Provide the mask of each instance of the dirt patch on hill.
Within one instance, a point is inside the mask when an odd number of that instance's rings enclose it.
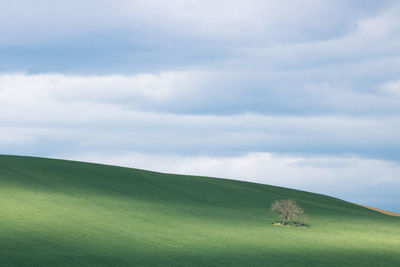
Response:
[[[387,215],[396,216],[400,217],[400,213],[393,212],[389,211],[376,208],[370,207],[365,205],[357,204],[357,205],[373,210]]]

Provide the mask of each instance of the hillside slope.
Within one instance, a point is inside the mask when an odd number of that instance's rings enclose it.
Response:
[[[269,266],[398,266],[400,259],[400,218],[382,214],[332,197],[272,186],[222,179],[166,174],[119,167],[51,159],[11,156],[0,156],[0,248],[0,266]],[[294,198],[308,215],[311,228],[279,227],[271,224],[275,219],[268,209],[273,200]]]

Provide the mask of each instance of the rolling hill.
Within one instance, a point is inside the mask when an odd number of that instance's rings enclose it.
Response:
[[[379,213],[363,207],[328,196],[273,186],[223,179],[169,174],[119,167],[61,160],[1,155],[0,160],[0,266],[400,266],[400,218]],[[284,227],[271,225],[276,220],[268,208],[274,200],[293,198],[306,211],[311,227]]]

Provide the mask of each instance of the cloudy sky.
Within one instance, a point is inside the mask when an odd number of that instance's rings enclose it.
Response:
[[[350,201],[400,212],[400,5],[398,1],[375,0],[300,0],[296,1],[240,0],[136,0],[37,1],[0,0],[0,153],[61,158],[106,163],[167,172],[206,175],[266,183],[327,194]]]

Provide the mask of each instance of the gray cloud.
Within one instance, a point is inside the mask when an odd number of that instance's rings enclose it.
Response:
[[[32,2],[28,1],[16,0],[12,1],[3,1],[1,7],[1,24],[8,26],[1,28],[2,32],[8,35],[1,35],[1,43],[9,43],[16,44],[28,40],[33,43],[55,43],[72,37],[81,38],[87,34],[94,35],[114,31],[128,33],[138,33],[145,37],[149,36],[146,32],[151,31],[171,36],[184,36],[198,39],[219,40],[232,40],[238,42],[256,40],[280,41],[285,40],[297,40],[321,38],[328,38],[339,35],[350,30],[356,20],[383,10],[396,1],[383,1],[367,4],[363,1],[317,1],[313,0],[291,1],[245,1],[192,1],[188,2],[176,0],[166,2],[157,0],[145,1],[119,1],[117,5],[114,1],[90,1],[78,2],[44,0]]]
[[[263,151],[293,153],[339,154],[357,154],[363,156],[398,159],[397,151],[400,146],[398,137],[400,133],[400,115],[395,113],[391,115],[379,116],[372,115],[364,116],[327,114],[323,115],[277,115],[250,113],[224,115],[171,113],[174,109],[174,105],[195,105],[197,100],[200,106],[207,98],[200,98],[203,89],[201,82],[207,75],[190,72],[181,73],[163,73],[158,75],[116,76],[101,76],[29,75],[4,75],[0,77],[0,102],[1,108],[0,119],[4,140],[12,140],[17,136],[22,140],[28,140],[33,152],[44,147],[49,154],[59,150],[115,150],[160,153],[173,152],[185,154],[231,155],[251,151]],[[150,107],[159,105],[163,107],[161,111],[149,111]],[[399,100],[390,93],[386,102]],[[392,89],[393,84],[383,85]],[[213,101],[216,106],[220,99]],[[311,93],[308,99],[313,100]],[[234,95],[235,100],[241,98]],[[242,99],[247,100],[244,94]]]
[[[0,71],[58,72],[87,73],[126,73],[146,71],[159,71],[200,66],[209,66],[214,62],[229,62],[244,50],[257,51],[257,58],[264,51],[259,60],[252,59],[250,63],[257,65],[261,62],[267,62],[278,55],[279,66],[287,64],[286,59],[280,59],[279,47],[283,44],[284,54],[291,54],[290,64],[302,64],[318,57],[320,62],[332,53],[316,48],[313,56],[308,53],[307,60],[297,59],[309,43],[328,41],[341,38],[360,28],[364,34],[374,32],[374,27],[391,27],[397,23],[384,18],[396,15],[397,10],[396,1],[367,2],[363,1],[318,1],[312,0],[294,1],[226,1],[222,0],[216,1],[137,1],[93,1],[76,2],[43,0],[34,2],[17,0],[0,2],[0,25],[8,25],[0,28],[0,54],[1,58]],[[335,48],[337,44],[333,42],[330,48]],[[357,54],[358,49],[351,54]],[[342,56],[349,56],[349,52]]]

